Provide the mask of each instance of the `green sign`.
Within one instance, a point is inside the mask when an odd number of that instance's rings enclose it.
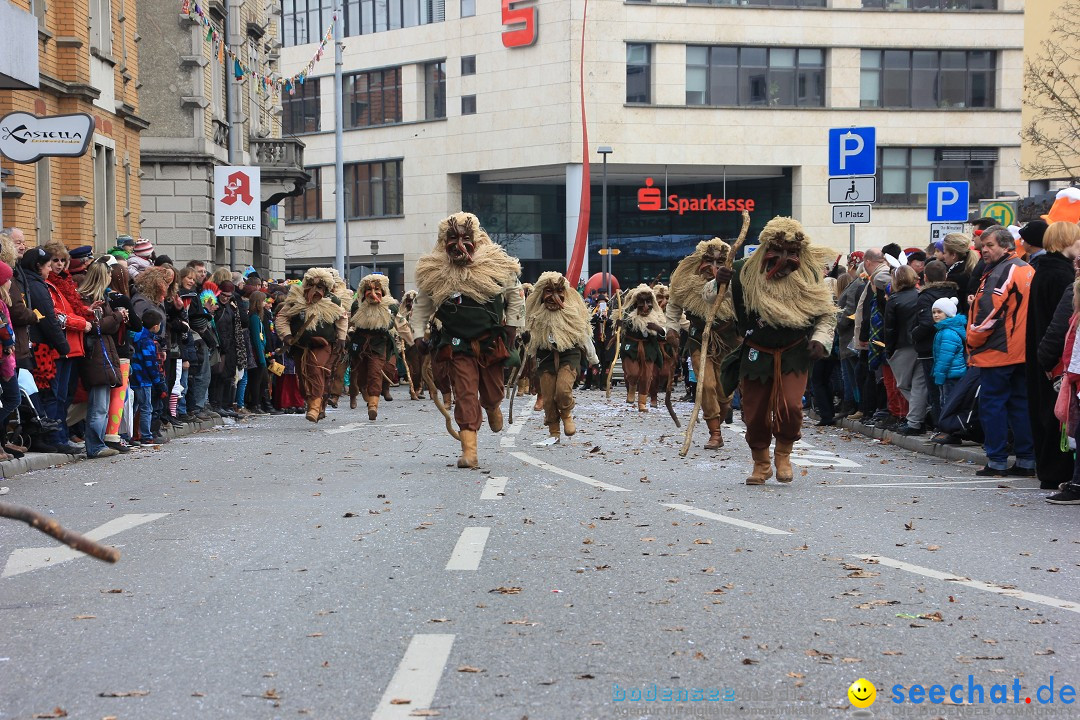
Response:
[[[980,200],[980,216],[993,218],[1000,225],[1006,227],[1015,224],[1017,208],[1015,201]]]

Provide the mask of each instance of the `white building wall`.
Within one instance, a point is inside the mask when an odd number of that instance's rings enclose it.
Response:
[[[995,189],[1025,192],[1018,168],[1023,25],[1022,0],[1003,0],[998,12],[907,12],[862,10],[859,0],[833,0],[831,9],[753,8],[595,1],[590,4],[585,49],[586,95],[594,192],[599,192],[600,165],[595,146],[612,145],[609,172],[622,165],[748,166],[793,167],[793,211],[816,240],[846,250],[849,229],[833,225],[826,197],[827,129],[852,125],[876,125],[878,146],[983,146],[1000,149]],[[355,261],[363,261],[364,238],[382,238],[381,259],[393,256],[406,262],[406,278],[412,278],[411,262],[433,245],[437,220],[460,207],[460,187],[450,175],[519,169],[521,179],[541,171],[565,177],[566,167],[582,161],[578,74],[583,3],[579,0],[539,1],[539,37],[534,47],[504,49],[499,0],[477,0],[477,16],[458,19],[458,2],[450,0],[446,22],[345,39],[345,72],[404,64],[403,124],[345,132],[345,162],[403,157],[405,217],[350,222]],[[685,46],[689,44],[825,47],[827,106],[823,109],[685,107]],[[993,49],[998,52],[996,108],[963,110],[859,109],[861,48]],[[312,74],[323,76],[322,133],[304,136],[307,164],[332,166],[323,170],[323,218],[333,219],[333,52],[328,52]],[[872,224],[858,228],[858,246],[879,246],[887,242],[916,245],[929,240],[924,208],[874,208]],[[653,104],[645,108],[625,104],[626,42],[653,43]],[[446,57],[447,119],[424,122],[422,63]],[[305,257],[333,258],[334,225],[327,222],[289,227],[310,239],[301,245]],[[281,63],[286,75],[305,65],[315,46],[284,48]],[[477,115],[460,116],[462,94],[477,96]],[[476,76],[460,77],[460,57],[476,55]]]

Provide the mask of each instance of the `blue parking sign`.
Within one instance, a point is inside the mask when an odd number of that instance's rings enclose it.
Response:
[[[876,127],[853,127],[851,128],[838,128],[829,130],[829,176],[870,175],[876,174]]]
[[[929,222],[967,222],[969,213],[969,183],[965,181],[954,181],[952,182],[929,182],[927,188],[927,218]]]

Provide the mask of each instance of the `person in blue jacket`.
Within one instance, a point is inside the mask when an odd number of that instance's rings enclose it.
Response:
[[[968,320],[965,315],[957,313],[957,298],[940,298],[932,305],[932,316],[934,321],[935,335],[933,345],[933,359],[934,381],[940,390],[942,406],[954,384],[967,372],[967,362],[965,354],[966,325]]]

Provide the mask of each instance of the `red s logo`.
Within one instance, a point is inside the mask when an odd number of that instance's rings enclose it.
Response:
[[[505,47],[510,48],[532,46],[537,40],[537,11],[536,7],[520,8],[511,8],[517,0],[502,0],[502,22],[504,26],[510,26],[524,24],[523,28],[512,30],[507,30],[502,33],[502,42]]]
[[[661,194],[659,188],[652,187],[655,181],[650,177],[646,179],[646,187],[638,189],[638,208],[642,211],[658,211],[662,209]]]

